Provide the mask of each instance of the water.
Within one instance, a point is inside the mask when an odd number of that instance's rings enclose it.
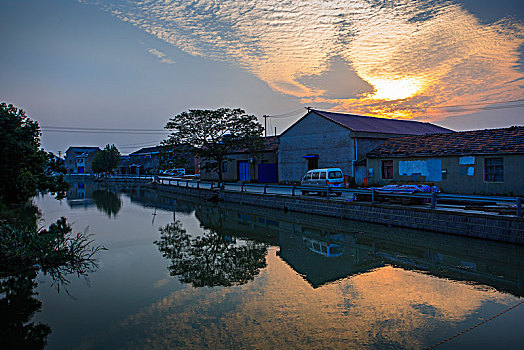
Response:
[[[64,215],[73,225],[75,231],[87,230],[94,235],[95,244],[104,246],[109,250],[98,253],[99,269],[85,278],[69,277],[70,283],[59,291],[50,277],[38,274],[35,298],[43,304],[27,317],[30,321],[51,327],[46,346],[52,349],[177,348],[310,348],[314,349],[363,348],[425,348],[463,331],[524,300],[524,247],[438,234],[223,203],[209,203],[186,198],[163,195],[144,189],[99,188],[89,183],[75,183],[66,200],[58,201],[47,195],[34,200],[41,209],[47,224]],[[513,348],[524,340],[524,304],[497,318],[440,346],[439,348]],[[14,315],[2,315],[8,323]]]

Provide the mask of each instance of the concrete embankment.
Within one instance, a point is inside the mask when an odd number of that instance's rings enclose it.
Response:
[[[131,182],[137,185],[148,184],[157,190],[181,195],[207,199],[214,199],[238,204],[255,206],[338,218],[352,220],[445,233],[468,237],[520,244],[524,245],[524,218],[488,214],[413,207],[398,205],[376,203],[332,201],[322,198],[268,194],[260,194],[222,190],[223,191],[181,187],[158,184],[151,184],[150,180],[138,183],[134,181]]]

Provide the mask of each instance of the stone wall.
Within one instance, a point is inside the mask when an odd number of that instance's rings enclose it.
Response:
[[[497,241],[524,244],[524,218],[510,217],[485,214],[454,212],[421,208],[414,208],[397,205],[363,203],[359,202],[336,202],[321,198],[299,197],[294,197],[287,195],[269,195],[189,188],[155,184],[153,187],[160,190],[181,195],[201,198],[209,200],[221,200],[234,203],[326,216],[359,221],[377,223],[392,226],[404,227]]]

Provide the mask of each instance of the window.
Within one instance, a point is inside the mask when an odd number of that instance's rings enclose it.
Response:
[[[304,180],[310,180],[311,178],[312,173],[311,175],[311,173],[307,173],[304,178]]]
[[[485,176],[484,177],[485,182],[503,182],[503,158],[485,158],[484,163]]]
[[[312,179],[314,180],[319,179],[319,172],[316,172],[312,173]]]
[[[330,176],[328,176],[330,179],[341,178],[343,177],[342,172],[338,171],[330,171],[328,175]]]
[[[382,163],[382,179],[393,179],[393,160],[383,160]]]
[[[321,172],[320,175],[320,179],[326,179],[326,172]]]

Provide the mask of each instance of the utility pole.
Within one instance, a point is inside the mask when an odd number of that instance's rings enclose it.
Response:
[[[267,118],[270,116],[266,115],[263,115],[264,121],[264,134],[266,138],[267,136]]]
[[[277,134],[277,128],[275,125],[275,131],[274,136],[278,135]]]
[[[58,151],[59,155],[59,159],[61,159],[61,151]]]

